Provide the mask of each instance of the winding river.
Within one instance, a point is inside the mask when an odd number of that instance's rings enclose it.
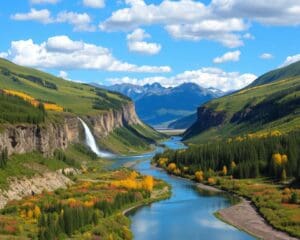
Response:
[[[211,195],[200,193],[196,189],[195,183],[187,180],[171,176],[160,170],[151,166],[150,161],[152,156],[157,152],[162,151],[160,147],[155,152],[146,154],[140,156],[115,158],[111,167],[116,168],[125,164],[135,163],[132,167],[143,174],[154,176],[156,178],[162,179],[172,186],[172,195],[169,199],[154,203],[148,206],[144,206],[129,213],[132,223],[131,228],[134,235],[134,239],[139,240],[164,240],[168,239],[175,240],[195,239],[208,240],[220,239],[225,240],[243,240],[254,239],[253,237],[217,219],[213,213],[220,209],[225,208],[231,205],[230,198],[223,195]],[[185,148],[178,137],[174,137],[164,143],[168,148],[175,149]]]

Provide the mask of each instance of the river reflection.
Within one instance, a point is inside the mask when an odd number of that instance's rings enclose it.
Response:
[[[226,197],[222,195],[213,195],[200,193],[196,190],[193,182],[183,179],[171,176],[160,170],[151,166],[150,159],[156,153],[152,153],[145,156],[139,156],[116,159],[114,167],[132,161],[140,161],[132,167],[143,174],[154,176],[164,180],[172,186],[172,197],[169,199],[154,203],[148,206],[144,206],[129,213],[132,223],[131,228],[134,235],[134,239],[141,240],[163,240],[170,239],[174,240],[197,239],[207,239],[211,240],[216,239],[229,240],[246,239],[255,239],[253,237],[217,219],[213,213],[220,209],[231,205],[230,200]],[[175,149],[180,149],[186,147],[180,142],[180,138],[172,138],[164,143],[168,148]],[[163,149],[157,149],[158,152]]]

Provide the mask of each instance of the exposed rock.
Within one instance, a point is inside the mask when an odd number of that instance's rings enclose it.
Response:
[[[79,141],[78,121],[76,117],[66,117],[63,123],[52,123],[44,126],[26,124],[12,125],[7,126],[4,131],[0,133],[0,151],[6,148],[9,155],[16,153],[19,154],[35,151],[39,151],[45,155],[51,155],[55,149],[59,148],[63,149],[67,148],[69,143]]]
[[[7,190],[0,190],[0,209],[6,205],[8,201],[15,200],[19,200],[27,196],[34,194],[41,194],[44,190],[49,191],[53,191],[60,188],[66,188],[73,183],[70,179],[65,176],[60,170],[55,172],[47,172],[40,175],[37,175],[31,178],[23,177],[19,179],[17,178],[12,178],[10,181],[9,186]]]
[[[223,124],[226,118],[226,112],[224,111],[215,111],[205,106],[203,106],[198,108],[197,115],[197,120],[184,134],[184,139],[191,137],[200,133],[212,127],[215,127],[220,125]]]
[[[7,125],[4,130],[0,134],[0,151],[6,148],[9,155],[14,154],[21,154],[34,151],[38,151],[42,153],[46,156],[51,156],[56,149],[66,149],[70,143],[77,142],[79,141],[79,130],[81,126],[76,116],[72,115],[67,115],[62,123],[52,123],[40,125],[29,124]],[[106,136],[115,129],[126,125],[137,124],[143,124],[141,122],[136,114],[134,104],[130,102],[126,105],[123,105],[120,110],[112,110],[93,116],[87,117],[93,128],[93,131],[96,136],[100,138]]]
[[[122,106],[121,110],[111,110],[100,115],[101,114],[94,116],[90,116],[88,117],[91,124],[93,128],[93,131],[97,137],[105,137],[115,129],[121,127],[128,125],[135,124],[142,124],[135,111],[135,107],[133,103],[130,102],[129,104],[125,105]]]

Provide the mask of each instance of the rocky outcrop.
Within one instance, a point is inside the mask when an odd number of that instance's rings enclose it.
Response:
[[[197,120],[184,134],[184,139],[186,139],[196,135],[212,127],[215,127],[220,125],[224,122],[226,118],[226,114],[225,111],[215,111],[205,106],[203,106],[198,108],[197,115]]]
[[[0,209],[4,207],[9,201],[14,200],[19,200],[27,196],[34,194],[39,194],[45,191],[53,191],[60,188],[66,188],[73,183],[70,179],[63,174],[61,170],[56,172],[47,172],[40,175],[37,175],[31,178],[24,177],[22,178],[14,178],[10,180],[8,190],[0,190]]]
[[[135,111],[135,107],[133,103],[132,104],[131,102],[127,104],[122,106],[121,109],[117,110],[111,110],[102,114],[101,114],[94,116],[89,116],[88,119],[91,124],[92,125],[94,134],[99,138],[107,136],[110,133],[115,129],[121,127],[128,125],[135,124],[142,124]]]
[[[55,123],[43,124],[43,126],[26,124],[12,125],[7,126],[0,134],[0,151],[7,148],[9,156],[10,155],[15,153],[20,154],[34,151],[38,151],[46,155],[50,155],[58,148],[63,149],[67,148],[69,143],[79,141],[79,132],[78,128],[79,124],[77,118],[73,116],[64,117],[64,121],[61,123]]]
[[[70,143],[80,141],[80,134],[81,125],[76,116],[72,115],[66,115],[64,119],[61,123],[52,123],[40,125],[26,124],[11,125],[3,126],[4,130],[0,131],[0,153],[3,149],[7,149],[9,155],[14,154],[21,154],[34,151],[38,151],[42,153],[46,156],[51,156],[56,149],[66,149]],[[136,114],[134,105],[132,102],[123,105],[120,109],[107,111],[97,115],[85,117],[93,128],[93,132],[98,138],[105,137],[115,129],[124,126],[134,124],[142,124],[142,123]]]

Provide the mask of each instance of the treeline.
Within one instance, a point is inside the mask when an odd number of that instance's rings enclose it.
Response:
[[[210,175],[215,172],[230,174],[237,178],[255,178],[261,176],[265,176],[273,178],[284,178],[291,177],[300,178],[300,136],[299,132],[294,132],[289,134],[276,136],[270,135],[260,138],[251,137],[247,138],[239,138],[233,141],[210,143],[191,147],[186,150],[179,150],[175,151],[169,150],[155,156],[154,161],[159,165],[166,168],[171,167],[178,175],[183,174],[195,174],[198,170],[205,174]],[[172,162],[176,165],[169,166]]]
[[[68,165],[78,168],[80,168],[80,163],[78,162],[74,159],[69,157],[65,154],[63,150],[59,149],[56,149],[54,152],[54,157],[59,160],[64,162]]]
[[[118,210],[128,204],[133,203],[139,201],[145,197],[149,197],[149,193],[146,191],[139,192],[135,191],[130,191],[126,193],[118,193],[115,197],[113,201],[102,201],[96,202],[86,206],[76,202],[76,200],[70,201],[67,205],[63,205],[59,203],[52,205],[46,205],[41,207],[42,213],[39,218],[38,225],[39,230],[38,235],[38,239],[40,240],[57,239],[62,236],[66,235],[70,237],[74,232],[82,229],[84,232],[84,227],[91,225],[97,225],[101,217],[106,217],[110,216]]]
[[[57,90],[58,90],[58,88],[56,84],[48,81],[36,76],[21,74],[19,74],[12,72],[8,69],[4,67],[0,67],[1,71],[2,74],[7,77],[10,77],[12,81],[20,83],[22,82],[17,77],[25,79],[39,85],[50,89]]]
[[[121,109],[125,100],[127,100],[128,99],[120,96],[122,95],[119,95],[120,99],[115,98],[109,95],[112,93],[109,94],[104,91],[105,90],[96,89],[95,91],[97,95],[100,98],[96,98],[93,104],[93,108],[99,110],[119,109]]]
[[[37,124],[45,121],[46,113],[42,105],[37,107],[32,106],[31,104],[18,97],[14,96],[7,95],[0,91],[0,123],[9,123],[13,124],[18,123],[26,123]]]
[[[4,168],[7,164],[8,158],[8,152],[6,148],[4,150],[0,151],[0,168]]]

